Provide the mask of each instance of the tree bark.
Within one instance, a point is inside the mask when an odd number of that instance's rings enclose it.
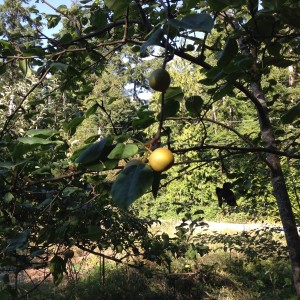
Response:
[[[295,289],[296,289],[297,299],[300,300],[300,240],[291,203],[286,186],[285,177],[283,173],[279,156],[271,153],[267,153],[267,159],[270,170],[271,181],[274,195],[276,199],[282,224],[284,231],[288,249],[291,262]],[[259,83],[252,83],[252,90],[254,95],[259,101],[263,108],[258,114],[262,139],[266,143],[265,148],[270,149],[277,150],[275,143],[275,139],[269,117],[265,99],[262,89]],[[262,115],[262,111],[264,111],[264,115]]]

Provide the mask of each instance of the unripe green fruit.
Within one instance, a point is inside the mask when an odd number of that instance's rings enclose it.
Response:
[[[152,72],[149,78],[149,84],[152,89],[156,91],[164,92],[165,91],[169,88],[171,80],[170,74],[164,69],[159,68],[161,69],[156,69],[156,70]]]
[[[167,170],[173,165],[174,161],[174,157],[173,153],[169,150],[165,148],[156,148],[151,154],[149,158],[149,162],[150,166],[154,171],[158,172],[162,172]]]

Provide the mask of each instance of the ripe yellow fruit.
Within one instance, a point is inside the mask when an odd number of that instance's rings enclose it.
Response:
[[[167,90],[170,85],[171,79],[170,74],[164,69],[160,69],[157,69],[152,72],[149,78],[149,84],[150,86],[153,90],[163,92]]]
[[[150,166],[153,170],[157,172],[161,172],[165,171],[171,167],[173,165],[174,161],[174,157],[173,153],[169,150],[165,148],[156,148],[151,154],[149,158],[149,162]]]

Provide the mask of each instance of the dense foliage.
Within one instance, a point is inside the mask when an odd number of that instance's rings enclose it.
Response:
[[[293,212],[299,212],[299,131],[299,25],[300,9],[298,1],[263,0],[261,5],[256,0],[220,1],[116,1],[112,0],[96,1],[83,0],[69,7],[62,5],[56,8],[46,1],[41,2],[55,10],[54,14],[44,14],[29,6],[27,1],[6,1],[1,7],[0,24],[7,24],[0,33],[0,95],[0,158],[0,228],[1,266],[15,266],[16,273],[28,267],[49,265],[56,285],[60,282],[65,271],[67,250],[74,246],[104,256],[103,251],[110,248],[114,251],[110,258],[120,262],[132,258],[137,262],[133,267],[142,267],[144,259],[168,266],[173,258],[192,253],[203,255],[208,250],[190,235],[196,226],[203,225],[203,209],[213,215],[220,213],[246,213],[250,219],[275,218],[282,220],[291,257],[296,290],[300,294],[300,255],[296,250],[300,242]],[[156,214],[163,215],[172,208],[184,219],[173,240],[165,233],[154,235],[149,231]],[[147,163],[149,153],[159,146],[169,147],[175,155],[175,166],[165,173],[154,172]],[[155,93],[149,88],[147,79],[152,70],[163,67],[172,75],[171,87],[164,93]],[[62,27],[52,38],[43,33],[43,23],[49,28]],[[141,160],[141,164],[124,167],[133,157]],[[229,197],[237,199],[238,207],[230,207]]]

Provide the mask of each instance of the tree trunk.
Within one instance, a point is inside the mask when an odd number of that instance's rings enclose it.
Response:
[[[284,175],[281,166],[280,159],[277,155],[268,153],[267,156],[267,160],[269,164],[272,187],[277,203],[285,235],[292,267],[293,278],[298,300],[300,300],[300,240],[290,200],[287,189]],[[276,149],[275,143],[275,139],[269,119],[267,108],[264,96],[262,89],[259,83],[252,84],[252,88],[254,95],[259,101],[263,108],[264,114],[262,116],[262,111],[258,112],[258,117],[259,117],[262,139],[266,144],[265,148]]]

